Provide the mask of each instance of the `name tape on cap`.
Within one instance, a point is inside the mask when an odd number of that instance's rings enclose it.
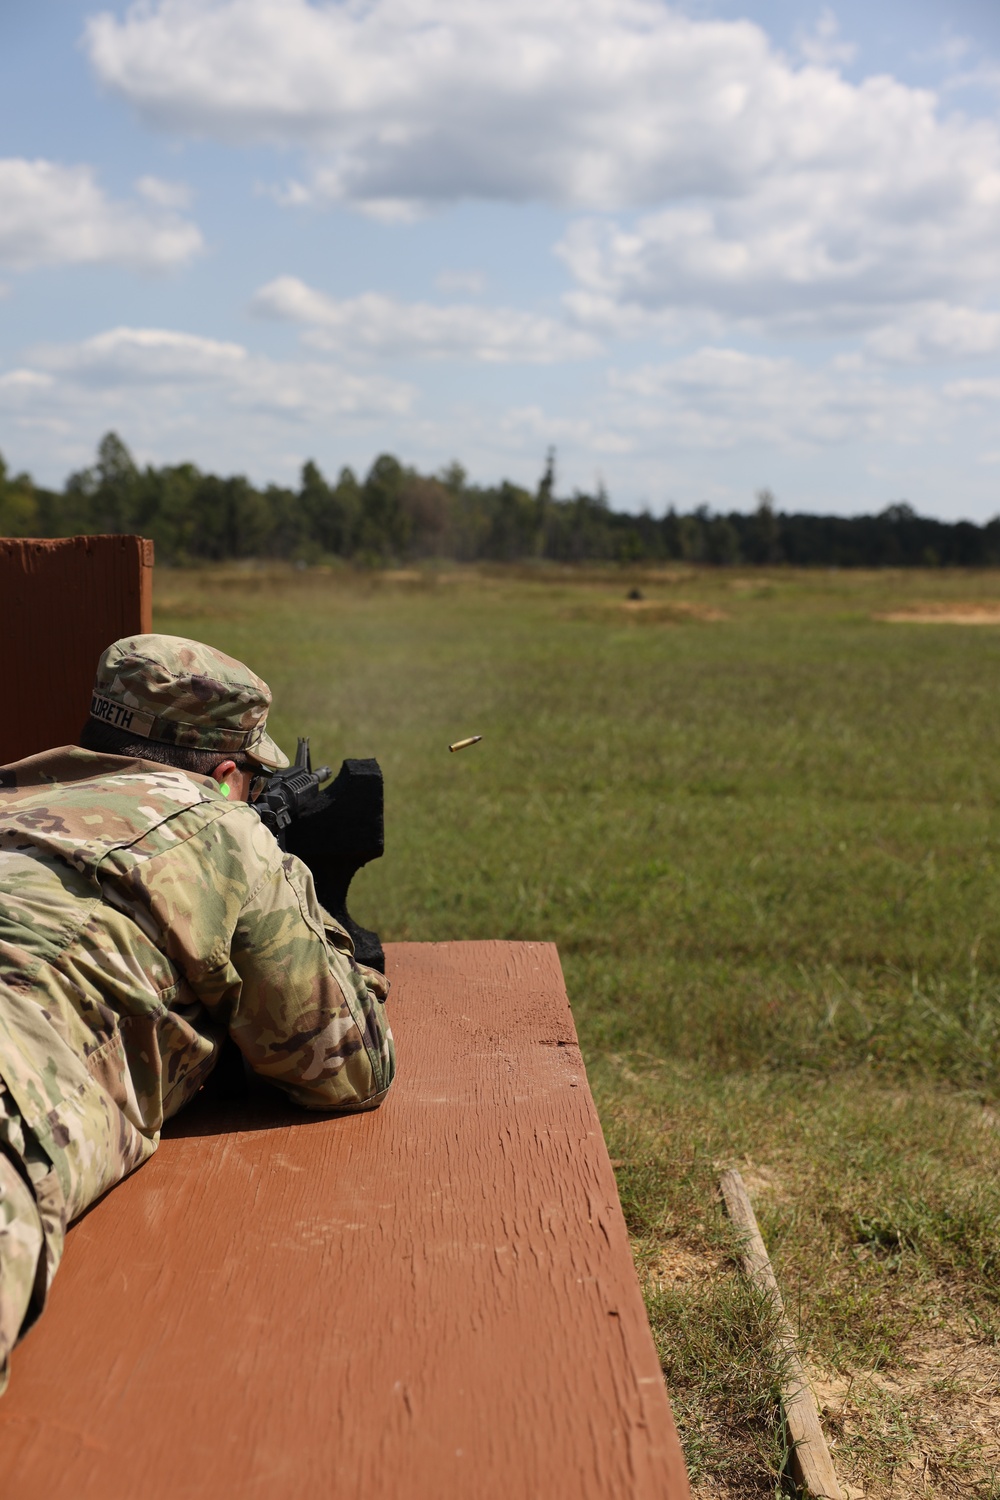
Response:
[[[95,692],[92,697],[91,716],[114,727],[149,738],[153,726],[154,717],[116,702]]]

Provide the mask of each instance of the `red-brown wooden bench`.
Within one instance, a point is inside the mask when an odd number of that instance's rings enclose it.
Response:
[[[400,1059],[398,1080],[380,1111],[342,1119],[304,1115],[265,1090],[225,1098],[210,1089],[170,1126],[153,1160],[103,1199],[72,1229],[46,1314],[13,1356],[11,1386],[0,1402],[0,1493],[8,1500],[294,1500],[307,1496],[368,1500],[682,1500],[688,1493],[682,1460],[632,1261],[613,1174],[582,1063],[555,948],[542,943],[389,944],[390,1002]]]

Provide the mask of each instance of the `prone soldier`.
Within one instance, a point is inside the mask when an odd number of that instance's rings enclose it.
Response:
[[[265,729],[271,690],[243,664],[197,641],[147,634],[114,642],[99,663],[90,718],[77,746],[61,747],[0,769],[0,1391],[6,1386],[11,1348],[42,1310],[72,1220],[156,1150],[162,1125],[200,1090],[230,1036],[251,1069],[309,1110],[357,1111],[381,1104],[395,1073],[395,1052],[384,1009],[388,985],[381,973],[357,963],[348,930],[319,904],[308,867],[281,848],[250,805],[271,772],[289,764]]]

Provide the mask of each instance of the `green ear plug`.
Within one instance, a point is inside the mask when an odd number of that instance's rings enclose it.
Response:
[[[230,788],[229,784],[224,782],[220,784],[219,789],[223,796],[228,798],[230,795]]]

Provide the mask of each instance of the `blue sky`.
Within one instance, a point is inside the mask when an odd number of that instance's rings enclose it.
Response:
[[[0,453],[47,483],[88,462],[103,431],[116,428],[143,462],[181,462],[288,482],[311,456],[330,474],[387,450],[427,470],[458,458],[475,479],[536,482],[550,444],[557,449],[560,492],[604,484],[616,506],[748,508],[765,485],[785,508],[856,514],[905,498],[925,514],[983,519],[1000,512],[1000,6],[980,0],[848,0],[835,7],[766,0],[463,0],[147,0],[142,6],[63,0],[0,0]]]

